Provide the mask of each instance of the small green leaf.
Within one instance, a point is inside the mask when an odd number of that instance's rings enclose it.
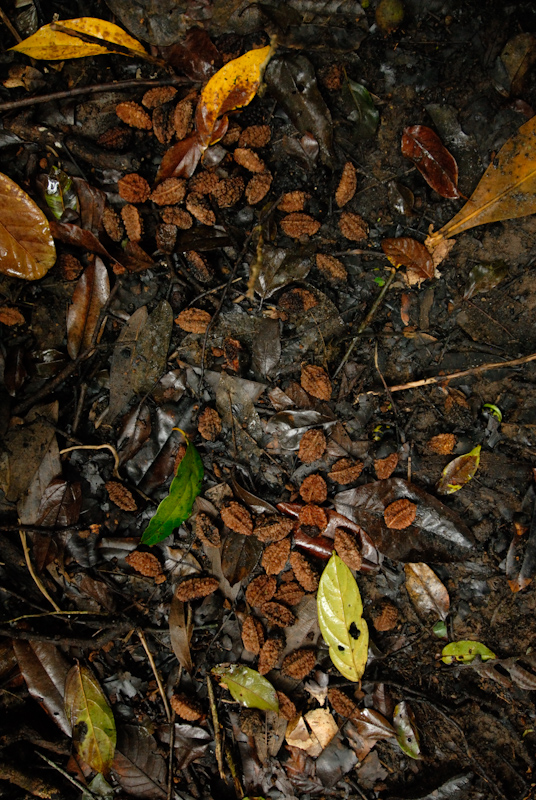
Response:
[[[433,632],[435,636],[441,639],[447,639],[447,628],[446,623],[442,620],[438,620],[433,627]]]
[[[456,458],[446,466],[437,485],[437,489],[438,493],[445,495],[451,494],[463,488],[475,475],[479,465],[481,446],[477,446],[468,453]]]
[[[442,653],[442,661],[446,664],[450,664],[455,662],[464,663],[471,663],[478,655],[483,662],[497,657],[487,646],[479,642],[468,640],[457,641],[450,643],[443,648]]]
[[[233,698],[242,705],[248,708],[257,708],[263,710],[271,710],[278,712],[279,706],[276,691],[270,682],[255,670],[242,665],[233,664],[228,666],[220,666],[212,669],[212,673],[220,678],[222,682],[228,689]]]
[[[371,138],[375,135],[379,122],[379,113],[374,105],[371,95],[363,85],[347,78],[343,87],[343,96],[346,100],[348,105],[353,106],[353,110],[348,114],[348,119],[355,123],[356,128],[358,135],[362,138]]]
[[[421,759],[419,738],[415,723],[414,716],[404,700],[394,708],[393,723],[395,728],[398,743],[403,752],[410,757],[417,760]]]
[[[160,504],[156,512],[142,536],[141,543],[150,546],[158,543],[166,538],[191,515],[193,503],[200,492],[204,471],[202,462],[198,452],[192,443],[188,442],[186,452],[179,465],[176,475],[171,484],[168,496]]]
[[[497,419],[499,423],[502,422],[502,413],[499,408],[495,405],[487,403],[483,405],[484,410],[485,409],[489,409],[492,415]]]
[[[113,714],[107,699],[93,673],[87,668],[77,664],[68,672],[65,684],[65,709],[72,726],[74,747],[80,759],[97,772],[107,775],[113,760],[116,744],[116,729]]]
[[[334,665],[345,678],[357,682],[363,674],[367,663],[369,637],[367,624],[362,616],[363,607],[359,590],[351,571],[341,559],[334,552],[321,576],[317,596],[317,604],[319,624],[324,639],[329,646],[329,654]]]

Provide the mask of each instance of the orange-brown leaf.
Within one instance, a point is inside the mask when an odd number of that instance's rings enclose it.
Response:
[[[97,256],[94,262],[87,267],[77,283],[67,315],[67,348],[70,356],[74,359],[81,353],[91,346],[94,333],[99,322],[101,311],[108,299],[110,291],[108,273],[101,259]]]
[[[419,280],[428,279],[434,277],[434,267],[432,259],[429,252],[425,246],[416,240],[409,237],[399,237],[401,238],[384,239],[381,244],[383,250],[392,264],[396,267],[403,265],[416,274]]]
[[[166,151],[162,159],[156,178],[156,185],[167,179],[173,177],[183,177],[188,178],[192,176],[199,162],[203,149],[198,137],[195,133],[180,141]]]

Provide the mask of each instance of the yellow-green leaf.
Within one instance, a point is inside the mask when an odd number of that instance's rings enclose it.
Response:
[[[393,714],[393,724],[395,728],[398,743],[403,752],[410,757],[417,760],[421,759],[419,737],[416,726],[414,717],[406,702],[402,700],[395,708]]]
[[[242,705],[248,708],[257,708],[263,710],[272,710],[277,712],[279,708],[276,692],[272,684],[257,671],[239,664],[231,664],[231,665],[215,667],[212,671],[228,689],[234,699]]]
[[[65,709],[72,726],[74,744],[78,757],[98,773],[107,774],[113,761],[116,744],[116,729],[113,714],[107,699],[93,673],[87,668],[77,664],[68,673],[65,685]]]
[[[487,646],[479,642],[468,640],[457,641],[450,643],[443,648],[442,653],[442,661],[448,665],[454,662],[465,663],[471,663],[478,655],[483,662],[497,657]]]
[[[319,624],[324,639],[329,646],[329,654],[334,665],[345,678],[357,682],[363,674],[367,662],[369,634],[367,625],[362,616],[363,608],[359,589],[351,571],[337,555],[333,554],[324,570],[320,580],[317,596],[317,603]]]
[[[35,34],[9,49],[23,53],[35,59],[48,60],[60,60],[104,54],[114,52],[114,44],[141,54],[145,56],[146,52],[142,45],[117,25],[97,18],[87,17],[62,21],[56,23],[63,27],[104,40],[103,45],[85,41],[58,30],[54,30],[51,24],[43,26]]]
[[[458,457],[451,461],[444,469],[437,485],[437,489],[438,493],[445,495],[451,494],[463,488],[475,475],[479,465],[481,446],[477,446],[468,453]]]

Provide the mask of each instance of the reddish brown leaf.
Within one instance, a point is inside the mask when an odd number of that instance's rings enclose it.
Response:
[[[70,666],[58,648],[51,643],[39,642],[29,643],[14,639],[12,644],[22,674],[27,684],[29,693],[44,708],[54,721],[66,735],[71,736],[71,725],[66,714],[64,701],[65,691],[65,682]]]
[[[433,262],[430,254],[426,247],[416,240],[409,237],[399,237],[401,238],[384,239],[381,244],[383,250],[392,264],[396,267],[405,266],[412,272],[416,273],[419,279],[429,279],[433,277],[435,272]]]
[[[431,613],[441,619],[445,620],[448,614],[450,606],[450,599],[447,589],[428,565],[421,562],[405,563],[406,589],[417,611],[424,616]]]
[[[25,318],[18,309],[12,307],[6,306],[0,306],[0,322],[7,326],[14,326],[26,323],[25,322]]]
[[[117,747],[112,768],[114,776],[121,787],[127,794],[147,800],[159,800],[166,797],[166,792],[164,788],[166,779],[166,764],[164,759],[158,752],[156,741],[146,728],[134,725],[126,725],[118,729]]]
[[[426,126],[416,125],[404,129],[401,146],[402,154],[413,162],[431,188],[443,197],[451,199],[462,197],[457,187],[458,175],[458,168],[455,159],[445,147],[435,132]]]
[[[199,162],[203,150],[198,135],[195,133],[178,142],[165,153],[162,159],[156,178],[157,185],[166,179],[172,177],[183,177],[188,178],[192,176]]]
[[[515,522],[515,532],[506,557],[506,575],[510,589],[515,593],[527,587],[533,579],[536,572],[536,514],[534,514],[531,525],[527,528]]]
[[[226,536],[222,550],[222,569],[224,577],[228,580],[231,586],[245,579],[252,571],[259,559],[263,548],[262,543],[254,536],[246,536],[232,531]]]
[[[160,48],[163,57],[174,69],[183,73],[193,81],[200,82],[205,82],[215,71],[221,67],[222,60],[219,51],[212,42],[207,32],[201,28],[196,27],[189,30],[183,40],[167,48]]]
[[[70,483],[58,476],[47,486],[42,496],[37,524],[49,527],[65,527],[75,524],[79,517],[82,499],[81,486],[80,482]]]
[[[114,262],[115,260],[92,232],[84,229],[72,223],[60,223],[54,220],[50,220],[50,229],[54,238],[71,245],[82,248],[98,254]]]
[[[80,224],[83,229],[90,231],[96,235],[102,230],[102,218],[106,202],[106,194],[101,190],[91,185],[80,178],[73,178],[80,206]]]
[[[107,271],[101,259],[96,257],[94,262],[87,267],[77,283],[67,315],[67,348],[72,359],[76,358],[80,352],[87,350],[92,344],[93,337],[100,319],[101,312],[109,296],[110,290],[109,280]]]

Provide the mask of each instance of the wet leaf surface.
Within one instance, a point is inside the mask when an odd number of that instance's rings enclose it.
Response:
[[[378,128],[380,117],[379,113],[375,106],[368,90],[361,84],[346,77],[343,87],[343,98],[350,109],[348,118],[354,125],[355,132],[359,138],[370,138],[374,136]]]
[[[70,665],[57,647],[51,643],[37,642],[31,644],[23,641],[13,640],[13,647],[20,669],[28,688],[29,694],[43,706],[51,718],[68,737],[72,734],[71,721],[65,711],[65,681],[70,669]]]
[[[482,662],[495,658],[495,654],[485,645],[477,641],[468,640],[466,641],[459,641],[450,643],[443,648],[442,653],[442,661],[447,664],[451,664],[456,662],[465,663],[472,663],[478,656]]]
[[[253,669],[240,665],[236,665],[214,667],[212,671],[229,691],[234,699],[243,706],[247,708],[256,708],[277,711],[279,706],[275,690],[270,682]]]
[[[477,446],[467,454],[458,457],[449,463],[442,473],[436,489],[440,494],[447,495],[458,491],[464,487],[475,475],[479,465],[480,459],[481,446]]]
[[[65,708],[72,727],[74,747],[79,757],[95,771],[105,774],[109,773],[114,756],[116,743],[116,728],[113,714],[108,701],[94,675],[88,668],[77,664],[69,672],[65,681]]]
[[[414,273],[417,278],[421,280],[433,278],[435,272],[433,263],[429,252],[424,245],[414,239],[407,237],[401,237],[396,239],[384,239],[381,244],[383,250],[392,264],[396,267],[403,265],[408,268],[408,273]]]
[[[76,286],[67,314],[67,328],[68,350],[70,356],[73,360],[81,353],[89,349],[95,342],[94,338],[97,334],[102,312],[110,293],[110,284],[107,270],[101,258],[96,257],[94,261],[85,269]]]
[[[80,482],[71,483],[58,476],[52,480],[45,489],[41,497],[38,520],[38,524],[48,527],[67,527],[76,523],[79,517],[82,503],[82,491]]]
[[[229,530],[222,545],[221,559],[223,575],[229,582],[231,586],[241,582],[250,574],[260,559],[263,550],[262,545],[256,537],[252,536],[246,536]]]
[[[185,613],[185,604],[174,595],[170,607],[169,624],[171,645],[176,657],[180,664],[188,673],[192,673],[193,667],[190,649],[191,629],[188,628]]]
[[[498,263],[499,264],[476,264],[470,271],[468,277],[467,286],[463,296],[465,300],[469,300],[477,294],[481,292],[488,292],[500,284],[506,277],[508,273],[508,269],[507,265]]]
[[[171,45],[180,40],[185,32],[185,26],[190,24],[188,18],[184,19],[184,4],[179,0],[117,0],[105,0],[108,6],[134,36],[155,45],[166,46]]]
[[[151,800],[159,800],[166,797],[165,783],[166,779],[166,764],[164,759],[157,751],[156,741],[145,727],[132,725],[123,725],[118,727],[117,736],[117,745],[112,766],[112,772],[121,787],[127,794]]]
[[[528,529],[519,523],[514,523],[515,532],[506,556],[506,575],[511,591],[515,593],[527,587],[532,581],[536,573],[536,514],[534,512]]]
[[[447,617],[450,606],[450,599],[447,589],[428,565],[423,563],[407,563],[404,567],[406,578],[405,585],[411,600],[419,614],[426,615],[431,613],[443,620]]]
[[[453,199],[461,197],[457,187],[458,177],[458,168],[455,160],[432,129],[422,125],[415,125],[405,129],[403,134],[401,147],[403,155],[412,161],[430,186],[443,197]]]
[[[401,749],[405,754],[414,759],[421,759],[419,736],[416,727],[414,717],[411,710],[406,702],[402,701],[395,707],[393,719],[394,726],[398,743]]]

